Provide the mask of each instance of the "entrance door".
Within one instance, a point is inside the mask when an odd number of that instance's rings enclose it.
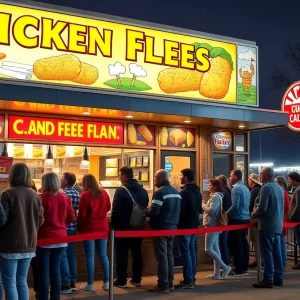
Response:
[[[195,163],[195,152],[167,151],[161,151],[161,168],[167,170],[170,174],[170,181],[171,185],[179,191],[181,186],[180,179],[180,171],[185,168],[190,168],[194,170],[196,166]],[[180,252],[178,241],[178,236],[176,236],[174,242],[173,246],[174,262],[174,267],[178,268],[183,266],[183,261],[182,256]]]
[[[180,191],[180,171],[185,168],[190,168],[194,170],[195,170],[196,165],[195,164],[195,153],[193,152],[170,151],[161,151],[161,168],[167,170],[170,174],[170,181],[171,185],[179,191]]]

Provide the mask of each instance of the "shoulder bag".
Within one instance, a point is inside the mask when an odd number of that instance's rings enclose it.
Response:
[[[228,223],[228,218],[227,214],[224,210],[222,204],[222,199],[220,195],[218,194],[214,194],[217,195],[220,201],[220,207],[219,214],[217,216],[217,226],[226,226]]]
[[[146,221],[145,208],[140,205],[136,203],[130,191],[124,186],[122,186],[127,192],[129,195],[133,203],[133,206],[129,222],[130,226],[136,229],[143,229],[145,225]]]

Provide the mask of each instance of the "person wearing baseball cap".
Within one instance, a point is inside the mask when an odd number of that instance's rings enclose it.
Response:
[[[252,173],[248,178],[248,185],[250,189],[251,195],[250,205],[249,209],[251,214],[253,211],[255,203],[255,200],[259,194],[262,184],[260,181],[260,178],[258,174]],[[254,228],[249,228],[249,238],[253,246],[255,254],[255,260],[251,263],[249,264],[248,268],[253,268],[257,267],[257,257],[258,253],[257,244],[257,229],[256,227]],[[256,220],[252,220],[255,221],[256,223]]]

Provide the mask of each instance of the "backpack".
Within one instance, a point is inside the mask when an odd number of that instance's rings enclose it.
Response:
[[[130,191],[124,186],[122,186],[127,192],[129,195],[133,203],[133,206],[130,218],[129,223],[132,228],[139,229],[143,229],[145,225],[146,221],[145,208],[140,205],[136,203]]]
[[[217,195],[219,197],[220,203],[220,207],[219,214],[217,216],[217,226],[226,226],[228,223],[228,218],[227,214],[224,210],[222,204],[222,197],[218,194],[214,194]]]

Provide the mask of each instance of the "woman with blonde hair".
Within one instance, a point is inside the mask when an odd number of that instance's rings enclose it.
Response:
[[[228,178],[224,175],[220,175],[215,178],[219,180],[222,186],[223,190],[222,195],[223,193],[222,206],[223,210],[226,211],[230,208],[232,204],[231,195],[231,191],[228,186]],[[226,265],[229,265],[229,258],[228,237],[228,231],[223,231],[219,236],[219,246],[222,260],[223,260]]]
[[[275,178],[275,182],[281,186],[284,192],[284,213],[283,222],[288,222],[288,215],[290,208],[290,201],[288,193],[288,187],[287,180],[282,176],[278,176]],[[284,268],[285,268],[286,264],[287,254],[286,246],[286,242],[287,228],[285,227],[284,226],[282,231],[281,238],[281,250],[282,260]]]
[[[16,163],[11,168],[8,180],[10,187],[3,191],[1,195],[1,203],[5,213],[3,223],[0,229],[0,266],[5,294],[6,300],[29,300],[29,295],[27,280],[27,276],[31,260],[35,255],[37,240],[37,232],[39,227],[43,222],[43,210],[40,197],[37,193],[30,188],[31,180],[29,169],[24,163]]]
[[[80,201],[77,222],[77,228],[79,233],[105,232],[108,233],[109,229],[107,214],[111,207],[110,199],[106,191],[103,190],[97,182],[94,176],[90,174],[84,175],[82,182],[83,191],[80,197]],[[102,265],[103,277],[103,290],[109,290],[109,263],[107,255],[107,239],[98,239],[96,240],[82,241],[83,247],[84,248],[87,280],[86,284],[80,287],[81,290],[88,291],[94,290],[94,274],[95,264],[94,262],[95,246]]]
[[[213,180],[209,180],[209,187],[210,197],[208,201],[202,201],[203,217],[203,225],[206,227],[214,227],[218,225],[217,221],[220,210],[222,206],[223,190],[224,192],[222,185],[220,181],[215,179],[211,179]],[[213,232],[211,233],[206,233],[205,238],[205,252],[210,255],[213,259],[214,263],[214,273],[206,277],[209,278],[218,280],[227,277],[232,268],[225,264],[221,257],[219,246],[219,236],[220,232]],[[221,266],[223,270],[222,277],[220,274],[220,270]]]
[[[39,230],[38,234],[38,238],[41,239],[65,237],[67,236],[66,226],[75,221],[75,215],[72,207],[70,198],[59,191],[60,187],[60,181],[57,175],[53,171],[42,175],[42,183],[41,192],[42,204],[44,208],[44,213],[45,221]],[[67,243],[60,244],[57,244],[45,246],[41,246],[37,248],[38,271],[40,276],[39,281],[39,300],[49,300],[49,277],[50,279],[50,300],[56,300],[60,299],[61,282],[60,269],[61,259]]]

